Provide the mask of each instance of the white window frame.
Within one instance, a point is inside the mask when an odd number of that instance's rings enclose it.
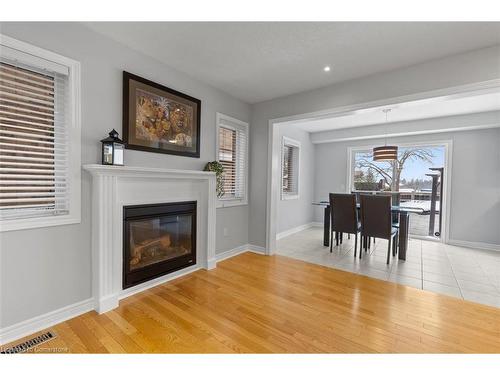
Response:
[[[243,198],[218,198],[216,207],[221,208],[248,205],[248,193],[249,159],[249,124],[245,122],[221,113],[216,112],[216,160],[219,161],[219,130],[221,127],[234,130],[239,130],[226,124],[222,124],[223,121],[235,124],[235,125],[243,128],[246,135],[246,152],[244,156],[245,160],[244,172],[244,177],[245,181]]]
[[[68,107],[69,113],[67,126],[68,136],[68,174],[69,200],[69,209],[68,214],[62,215],[0,220],[0,232],[73,224],[81,223],[81,88],[80,63],[74,60],[35,46],[12,38],[4,35],[0,34],[0,46],[4,46],[17,51],[26,59],[26,54],[31,55],[36,61],[46,61],[48,67],[53,66],[55,64],[67,67],[69,72],[68,81],[69,91],[69,98]]]
[[[292,200],[300,198],[300,172],[301,166],[300,168],[301,162],[301,143],[294,139],[284,136],[282,138],[281,148],[280,179],[280,184],[281,200]],[[288,193],[283,191],[283,171],[284,153],[283,151],[285,146],[289,146],[297,148],[298,151],[296,171],[297,179],[297,191],[292,193]]]

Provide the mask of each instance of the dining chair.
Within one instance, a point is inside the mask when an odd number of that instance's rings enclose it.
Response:
[[[361,237],[361,245],[363,246],[367,246],[363,248],[370,249],[371,242],[371,238],[365,238]],[[353,191],[350,192],[353,194],[355,194],[356,198],[356,202],[359,206],[360,202],[360,195],[363,194],[368,194],[367,192]],[[373,241],[375,245],[375,238],[373,238]]]
[[[397,247],[397,243],[396,239],[398,234],[398,228],[393,227],[392,222],[392,214],[391,210],[392,206],[392,202],[391,196],[383,195],[360,195],[360,202],[361,232],[361,238],[374,237],[388,240],[387,265],[390,261],[391,245],[392,242],[392,248],[393,256],[396,256]],[[362,251],[360,246],[360,257],[361,259]]]
[[[330,248],[331,253],[333,249],[333,232],[337,233],[336,238],[336,247],[339,243],[339,238],[338,233],[343,234],[343,233],[354,234],[355,238],[355,244],[354,249],[356,254],[358,235],[357,235],[360,230],[360,226],[356,204],[356,196],[353,194],[344,194],[330,193],[329,197],[331,217]]]
[[[391,204],[394,205],[399,206],[400,204],[400,197],[401,193],[399,192],[394,192],[390,191],[392,192],[378,192],[377,195],[382,195],[391,196],[392,200]],[[393,213],[392,214],[392,223],[393,227],[398,228],[399,228],[399,213],[395,212]]]

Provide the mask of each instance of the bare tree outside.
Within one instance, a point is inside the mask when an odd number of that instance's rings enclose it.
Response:
[[[358,181],[369,182],[368,179],[372,180],[374,175],[383,181],[382,191],[386,189],[386,187],[393,191],[399,191],[401,176],[405,163],[411,160],[418,160],[432,165],[434,155],[431,148],[401,148],[398,154],[398,159],[393,161],[383,161],[377,162],[372,160],[372,156],[371,152],[368,152],[360,154],[360,158],[356,160],[356,168],[359,170],[366,170],[366,173],[362,172],[358,177]]]

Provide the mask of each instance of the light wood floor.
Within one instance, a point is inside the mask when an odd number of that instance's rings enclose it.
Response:
[[[41,346],[42,351],[83,352],[99,353],[104,352],[210,353],[217,352],[231,353],[334,352],[354,353],[391,352],[500,352],[500,309],[489,307],[388,282],[304,262],[281,256],[268,257],[251,253],[245,253],[219,263],[216,270],[209,271],[201,270],[123,300],[117,309],[102,315],[91,312],[52,327],[59,337]]]

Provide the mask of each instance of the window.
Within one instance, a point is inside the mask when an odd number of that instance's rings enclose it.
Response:
[[[442,229],[441,210],[444,197],[441,189],[444,185],[442,179],[447,173],[441,174],[446,166],[445,164],[446,146],[442,144],[408,144],[399,146],[397,160],[393,161],[373,161],[372,148],[350,148],[350,154],[351,165],[349,178],[351,191],[366,194],[390,194],[394,203],[422,211],[413,213],[409,229],[409,235],[423,237],[440,237]]]
[[[300,150],[300,144],[299,142],[283,136],[282,149],[282,173],[281,195],[282,199],[297,199],[299,195],[299,172]]]
[[[373,161],[372,148],[351,149],[350,191],[357,191],[365,192],[374,191],[383,191],[402,192],[403,195],[412,192],[420,197],[426,194],[430,194],[431,184],[432,178],[428,175],[434,173],[431,168],[442,167],[444,163],[445,147],[439,144],[433,145],[410,144],[398,147],[398,157],[396,161]]]
[[[247,187],[248,165],[248,124],[241,121],[219,113],[217,113],[217,160],[223,165],[224,169],[223,177],[224,183],[224,194],[219,200],[219,207],[247,204]]]
[[[73,223],[80,222],[80,141],[78,96],[79,70],[78,63],[53,53],[4,36],[0,36],[2,52],[0,59],[0,227],[2,231]]]

